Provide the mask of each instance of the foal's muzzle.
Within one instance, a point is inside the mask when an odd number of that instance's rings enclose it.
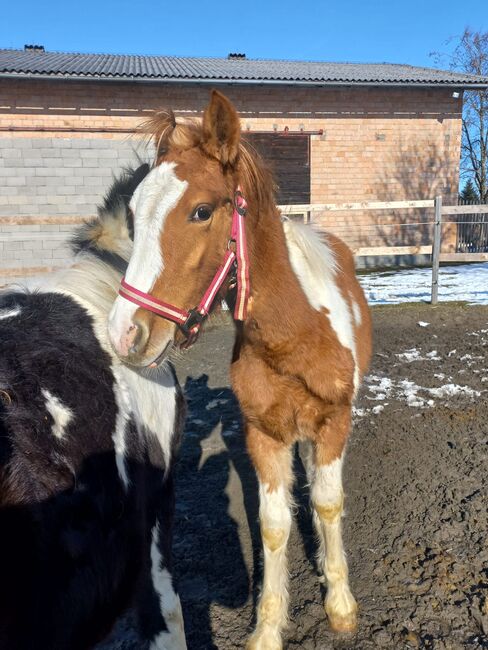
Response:
[[[134,366],[145,367],[159,364],[167,354],[173,342],[174,334],[174,328],[171,324],[164,322],[153,322],[151,315],[141,310],[130,313],[125,309],[126,305],[116,300],[110,316],[108,329],[109,339],[112,347],[117,356],[126,363]]]

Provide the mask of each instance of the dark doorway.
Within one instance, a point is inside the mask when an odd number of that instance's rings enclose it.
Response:
[[[269,164],[273,172],[278,186],[277,199],[279,204],[310,204],[310,136],[305,134],[267,133],[246,133],[244,137],[261,155]]]

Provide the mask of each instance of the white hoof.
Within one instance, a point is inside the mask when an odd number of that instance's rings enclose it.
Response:
[[[334,632],[343,633],[350,633],[355,632],[357,628],[358,608],[357,604],[349,589],[349,587],[338,592],[333,591],[327,595],[325,603],[325,610],[329,620],[330,627]]]

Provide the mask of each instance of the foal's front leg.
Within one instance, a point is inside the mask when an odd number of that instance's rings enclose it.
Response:
[[[349,588],[348,568],[343,545],[341,520],[343,513],[342,469],[345,445],[350,425],[350,413],[345,409],[337,417],[333,418],[318,438],[314,446],[311,495],[314,512],[314,521],[320,540],[320,551],[319,562],[327,580],[327,593],[325,603],[325,608],[331,628],[337,632],[354,632],[357,626],[357,604]]]
[[[272,439],[249,424],[247,431],[247,446],[256,470],[259,483],[260,511],[260,524],[264,555],[264,571],[262,591],[257,610],[257,621],[256,628],[248,642],[247,650],[282,650],[281,632],[287,620],[288,606],[288,573],[286,551],[291,525],[290,496],[290,488],[292,481],[292,458],[290,448]]]

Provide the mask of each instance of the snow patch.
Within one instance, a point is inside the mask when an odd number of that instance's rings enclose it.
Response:
[[[431,351],[424,356],[422,356],[419,350],[415,348],[411,348],[401,353],[397,353],[396,356],[400,359],[409,363],[414,361],[433,360],[441,360],[436,350]]]
[[[479,397],[481,393],[467,386],[462,386],[455,384],[451,383],[440,387],[439,388],[427,389],[430,394],[438,398],[449,397],[460,394],[463,394],[472,397]]]
[[[388,403],[386,400],[394,399],[405,402],[411,408],[432,408],[438,400],[459,396],[463,396],[472,400],[481,395],[480,391],[464,386],[452,383],[450,377],[448,383],[436,388],[423,387],[408,379],[394,380],[385,376],[369,375],[364,378],[364,386],[367,392],[365,399],[372,401],[382,401],[382,404],[369,408],[362,408],[354,407],[352,411],[353,417],[357,418],[380,413]],[[446,378],[442,372],[433,376],[441,381]],[[488,381],[488,377],[482,379],[483,383]]]
[[[416,268],[397,271],[375,272],[358,277],[370,304],[394,304],[406,302],[430,302],[431,292],[432,272],[430,268]],[[474,304],[488,304],[488,263],[478,263],[441,267],[439,273],[439,301],[464,301]]]

